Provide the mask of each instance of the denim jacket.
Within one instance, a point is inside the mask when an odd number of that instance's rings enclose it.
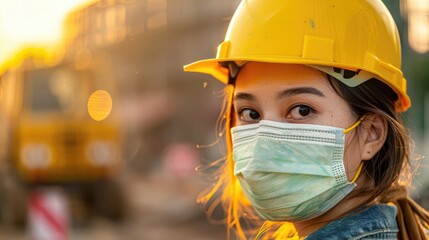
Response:
[[[392,240],[397,238],[398,229],[396,219],[396,214],[397,212],[396,207],[383,204],[379,204],[356,212],[343,218],[337,220],[328,224],[306,237],[305,240],[320,240],[324,239],[341,240],[345,239],[349,240],[362,239],[387,239]]]

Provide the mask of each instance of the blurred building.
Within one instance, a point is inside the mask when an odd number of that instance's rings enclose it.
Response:
[[[412,49],[418,53],[423,54],[429,52],[429,0],[401,0],[401,14],[404,19],[408,22],[408,41]]]
[[[121,114],[126,133],[125,156],[127,169],[142,175],[155,175],[156,182],[146,185],[144,192],[150,191],[152,197],[146,194],[139,196],[134,190],[132,199],[140,199],[150,205],[151,218],[164,216],[164,222],[171,222],[195,216],[197,207],[194,200],[203,187],[197,179],[201,176],[194,172],[196,165],[219,158],[222,154],[217,147],[206,148],[197,152],[196,145],[205,145],[216,141],[219,136],[215,128],[223,98],[221,93],[223,86],[211,77],[183,72],[182,66],[198,59],[209,58],[215,55],[217,46],[222,40],[233,12],[239,4],[239,0],[202,1],[198,0],[99,0],[70,14],[65,23],[65,60],[77,68],[89,67],[94,68],[103,67],[93,63],[95,59],[100,57],[107,61],[118,88],[119,100],[115,103]],[[188,199],[182,204],[168,204],[168,199]]]
[[[188,142],[198,144],[205,144],[215,140],[216,136],[214,127],[219,111],[220,98],[214,96],[213,91],[220,91],[222,87],[208,77],[184,73],[181,66],[198,59],[211,57],[215,55],[217,45],[221,42],[230,19],[239,1],[224,0],[218,1],[184,0],[99,0],[70,14],[65,23],[66,34],[65,41],[66,57],[78,67],[90,64],[92,58],[97,54],[110,60],[121,98],[120,108],[123,112],[122,116],[133,134],[138,133],[129,144],[131,153],[137,151],[131,162],[142,167],[157,160],[167,145],[177,142]],[[210,81],[209,88],[203,88],[204,82]]]

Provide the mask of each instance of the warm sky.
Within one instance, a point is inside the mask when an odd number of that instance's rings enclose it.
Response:
[[[73,9],[92,0],[0,0],[0,64],[9,57],[23,45],[31,43],[42,44],[53,44],[61,38],[62,30],[62,22],[67,13]]]

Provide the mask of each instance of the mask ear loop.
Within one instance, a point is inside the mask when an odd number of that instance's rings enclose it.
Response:
[[[343,131],[344,134],[348,133],[355,128],[365,119],[366,115],[364,115],[356,121],[352,126],[348,128]],[[351,183],[355,183],[360,175],[363,167],[363,161],[362,161],[359,166],[357,171],[355,175],[351,181]]]
[[[351,181],[351,183],[355,183],[360,175],[361,172],[363,167],[363,161],[362,161],[359,166],[357,171],[355,175]]]
[[[364,115],[356,121],[352,126],[348,128],[343,131],[344,134],[348,133],[355,128],[365,119],[366,115]]]

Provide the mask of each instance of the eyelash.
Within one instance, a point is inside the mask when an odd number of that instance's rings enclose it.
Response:
[[[314,114],[318,112],[312,107],[305,104],[296,104],[292,106],[291,106],[287,111],[285,118],[290,120],[291,121],[297,121],[304,120],[312,116],[310,115]],[[260,121],[261,115],[258,111],[252,108],[246,107],[241,107],[237,112],[237,116],[240,122],[247,123],[255,123]],[[258,115],[258,119],[252,119],[248,120],[244,119],[243,114],[245,110],[253,111],[257,113]],[[308,109],[310,111],[305,116],[299,117],[295,117],[295,118],[290,115],[292,115],[294,110],[297,109],[298,113],[297,114],[301,115],[299,107],[304,107]]]
[[[312,114],[314,114],[318,112],[312,107],[306,104],[296,104],[294,105],[288,109],[286,116],[286,118],[289,118],[287,117],[293,113],[291,112],[295,109],[298,109],[299,112],[299,107],[303,107],[308,108],[310,112],[305,116],[301,117],[303,118],[299,118],[293,119],[292,117],[292,120],[303,120],[307,118]]]
[[[249,121],[243,120],[243,112],[247,110],[253,111],[257,113],[259,116],[260,119],[261,115],[258,111],[257,111],[251,108],[247,107],[242,107],[244,108],[240,108],[237,112],[237,114],[239,121],[247,123],[257,122],[260,120],[256,120],[256,119],[252,121],[252,120]]]

